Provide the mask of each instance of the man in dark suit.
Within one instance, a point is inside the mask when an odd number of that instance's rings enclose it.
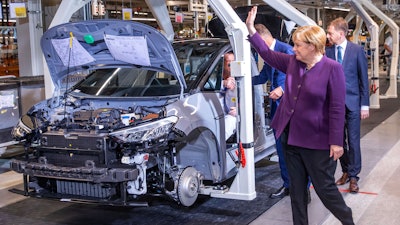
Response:
[[[369,117],[369,99],[368,76],[368,63],[364,48],[347,40],[346,37],[348,30],[348,22],[341,17],[334,20],[329,24],[327,32],[327,37],[332,46],[326,48],[326,55],[342,64],[344,71],[346,82],[346,95],[345,100],[346,112],[344,138],[344,153],[340,160],[343,174],[336,182],[337,185],[342,185],[350,181],[349,190],[352,193],[358,193],[359,189],[358,182],[359,178],[358,175],[361,170],[360,130],[360,125],[361,119],[365,119]]]
[[[270,119],[272,119],[280,102],[280,98],[284,94],[286,74],[264,63],[264,65],[259,75],[252,77],[252,81],[253,85],[260,85],[270,81],[270,91],[269,98],[271,99],[270,106],[271,106]],[[282,198],[289,195],[289,177],[284,159],[280,138],[276,138],[276,146],[277,152],[279,159],[279,164],[282,178],[283,182],[283,186],[274,193],[269,196],[272,198]],[[293,54],[292,46],[289,45],[273,38],[269,30],[262,24],[255,24],[255,28],[262,38],[272,50],[279,52],[283,52],[289,54]]]

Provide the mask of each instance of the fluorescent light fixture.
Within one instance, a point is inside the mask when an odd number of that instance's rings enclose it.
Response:
[[[348,12],[351,10],[346,8],[342,8],[334,7],[325,6],[322,8],[327,9],[340,11],[344,11]]]
[[[156,19],[154,18],[139,18],[133,17],[132,20],[137,21],[156,21]]]
[[[349,12],[350,10],[351,9],[343,8],[339,8],[334,7],[330,8],[333,10],[344,11]]]

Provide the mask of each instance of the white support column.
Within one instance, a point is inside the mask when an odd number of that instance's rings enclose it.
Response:
[[[379,87],[379,35],[378,30],[379,32],[379,27],[376,23],[364,9],[358,1],[353,0],[350,3],[357,13],[363,20],[366,24],[369,32],[371,36],[371,40],[370,44],[371,54],[371,81],[377,87]],[[371,93],[370,98],[370,108],[380,108],[379,101],[379,92],[375,93]],[[362,21],[359,21],[358,26],[362,25]]]
[[[251,56],[250,45],[247,39],[248,32],[245,25],[238,16],[226,0],[208,0],[209,4],[224,24],[227,33],[234,51],[235,57],[235,61],[231,63],[233,73],[231,74],[239,81],[238,84],[239,120],[239,139],[244,145],[244,153],[246,161],[246,165],[240,165],[239,170],[231,186],[227,192],[210,191],[210,195],[213,197],[247,200],[251,200],[256,197],[255,184],[254,149],[252,100],[251,75]],[[263,0],[268,4],[287,17],[298,24],[303,25],[315,24],[315,22],[300,12],[285,1],[273,0],[267,1]]]
[[[49,27],[49,28],[63,23],[69,22],[70,19],[74,13],[85,5],[91,1],[89,0],[62,0],[62,1]],[[46,99],[51,98],[53,94],[54,86],[51,80],[50,74],[47,65],[43,59],[44,71],[45,91],[45,95]]]
[[[194,26],[195,38],[198,38],[198,34],[200,33],[198,33],[200,29],[199,22],[199,14],[196,10],[194,13],[193,11]]]
[[[359,43],[359,39],[360,33],[362,30],[362,26],[364,22],[360,17],[359,15],[355,15],[356,23],[355,30],[354,28],[353,37],[352,35],[353,39],[352,42],[359,44],[357,43]],[[347,20],[347,16],[346,18],[347,23],[348,22],[352,19]]]
[[[251,71],[251,57],[250,44],[247,40],[248,31],[245,25],[226,0],[209,0],[210,5],[224,24],[227,33],[234,51],[235,57],[235,61],[231,63],[232,69],[232,76],[239,80],[238,85],[238,101],[240,105],[239,110],[239,140],[245,145],[244,152],[246,163],[247,164],[239,166],[238,173],[228,191],[223,193],[211,192],[212,197],[246,200],[252,200],[256,198],[255,183],[254,146],[253,127],[252,96]]]
[[[31,49],[30,49],[32,57],[32,75],[43,75],[43,63],[41,55],[40,43],[40,39],[43,34],[42,7],[41,0],[28,0],[29,18],[29,25],[31,44]]]
[[[376,23],[364,9],[357,1],[352,1],[351,4],[357,13],[363,20],[366,24],[366,26],[370,34],[371,39],[369,44],[371,52],[371,85],[374,84],[374,86],[379,88],[379,32],[379,27]],[[370,108],[380,108],[379,99],[379,89],[374,93],[370,93]],[[362,21],[359,22],[358,25],[362,25]]]
[[[34,76],[43,75],[43,63],[41,51],[40,46],[40,39],[43,34],[41,0],[29,0],[27,4],[29,11],[27,19],[17,19],[18,49],[19,66],[20,76]]]
[[[398,48],[399,50],[399,28],[397,24],[390,18],[381,11],[374,5],[368,0],[352,0],[352,2],[356,2],[360,3],[369,10],[385,22],[390,28],[391,34],[392,34],[393,42],[392,48],[398,51],[393,51],[390,72],[390,83],[389,87],[387,91],[383,96],[381,94],[380,98],[397,98],[397,82],[396,78],[399,53]]]

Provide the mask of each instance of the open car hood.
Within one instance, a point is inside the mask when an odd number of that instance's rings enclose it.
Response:
[[[144,24],[132,21],[114,20],[89,20],[62,24],[51,28],[44,33],[41,39],[41,47],[51,75],[54,85],[59,87],[62,79],[70,74],[75,74],[80,71],[102,68],[129,67],[136,67],[146,69],[151,69],[165,72],[174,75],[181,85],[182,89],[187,87],[176,56],[171,44],[163,34],[154,28]]]

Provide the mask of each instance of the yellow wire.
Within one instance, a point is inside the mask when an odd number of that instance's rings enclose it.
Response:
[[[72,49],[73,38],[73,34],[74,33],[70,32],[70,42],[69,47]]]

